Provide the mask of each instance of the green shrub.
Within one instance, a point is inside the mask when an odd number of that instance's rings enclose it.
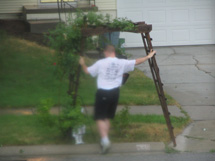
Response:
[[[54,125],[56,120],[54,116],[50,114],[50,109],[53,107],[54,103],[52,100],[53,99],[44,99],[42,100],[41,100],[39,105],[37,106],[37,110],[36,110],[39,120],[44,124],[49,126],[53,126]]]
[[[122,136],[124,135],[127,128],[129,128],[129,126],[131,122],[130,118],[129,107],[126,106],[126,107],[122,109],[119,113],[117,113],[113,121],[112,122],[112,126],[114,130],[117,135]]]
[[[37,108],[37,112],[38,118],[44,126],[56,126],[61,132],[64,137],[71,137],[71,132],[78,127],[87,123],[87,116],[84,115],[81,111],[81,106],[77,104],[76,106],[73,106],[71,102],[67,102],[62,108],[58,115],[52,115],[50,112],[50,111],[53,106],[53,101],[50,99],[43,99],[40,104]]]

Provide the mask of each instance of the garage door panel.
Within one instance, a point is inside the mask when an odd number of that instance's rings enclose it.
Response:
[[[127,8],[120,9],[118,6],[118,17],[127,17],[134,21],[146,21],[146,23],[154,25],[151,34],[153,38],[153,45],[157,46],[180,45],[210,44],[215,44],[215,0],[145,0],[139,1],[135,0],[135,2],[131,1],[127,1]],[[131,34],[124,34],[120,36],[126,39],[126,47],[133,46],[142,46],[142,42],[141,37],[135,36]],[[138,7],[131,7],[133,3],[137,2],[139,3]],[[117,0],[118,5],[126,2],[123,0]],[[125,4],[122,5],[126,6]],[[134,5],[137,6],[137,4]]]
[[[122,8],[120,9],[127,8],[125,9],[130,8],[142,8],[143,4],[143,0],[122,0],[124,1],[117,0],[117,4],[118,8]]]
[[[165,45],[165,43],[167,40],[167,33],[165,29],[161,30],[157,29],[153,29],[153,30],[150,34],[153,39],[153,43],[155,43],[161,45]]]
[[[166,24],[166,11],[162,9],[160,10],[149,10],[148,13],[147,18],[148,16],[147,23],[157,24],[161,25],[162,24]]]
[[[125,32],[121,32],[120,36],[123,36],[125,38],[126,42],[125,47],[133,46],[131,47],[136,46],[134,45],[138,42],[140,46],[144,45],[142,43],[142,39],[140,34],[130,33]],[[129,38],[132,37],[132,39]]]
[[[175,6],[175,5],[179,6],[177,5],[184,5],[182,6],[186,5],[189,5],[190,1],[188,0],[166,0],[166,4]]]
[[[190,34],[189,29],[174,29],[170,32],[172,32],[172,41],[176,43],[180,43],[178,42],[184,43],[185,42],[189,42],[190,38]]]
[[[193,34],[195,42],[208,42],[212,40],[214,38],[212,34],[210,33],[213,33],[213,29],[209,28],[197,28],[195,29],[194,30],[194,34]]]
[[[130,11],[122,13],[126,16],[124,17],[127,17],[129,19],[131,19],[135,22],[142,21],[143,20],[142,16],[142,12],[140,11],[138,11],[134,12],[136,11],[131,12],[133,11],[129,12]]]
[[[174,9],[170,10],[170,14],[169,12],[170,17],[171,17],[169,22],[172,23],[176,24],[180,23],[181,24],[185,24],[189,23],[189,8],[185,8],[187,9]]]
[[[199,22],[200,21],[213,21],[212,16],[213,18],[213,13],[212,8],[195,8],[194,11],[194,17],[195,15],[194,20]]]
[[[166,0],[145,0],[144,3],[145,4],[152,4],[150,5],[157,4],[165,4],[166,2]]]
[[[206,6],[214,4],[215,1],[213,0],[190,0],[190,4],[195,5],[199,5],[203,6],[204,5],[208,5]]]

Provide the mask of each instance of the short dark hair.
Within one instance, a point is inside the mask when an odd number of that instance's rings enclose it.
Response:
[[[107,45],[104,50],[105,51],[110,52],[114,52],[115,54],[115,47],[112,45]]]

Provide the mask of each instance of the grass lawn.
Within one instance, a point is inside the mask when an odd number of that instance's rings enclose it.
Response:
[[[34,43],[24,40],[8,36],[8,37],[0,41],[0,108],[6,108],[33,107],[39,104],[40,100],[49,98],[53,99],[56,106],[64,102],[68,99],[67,93],[68,81],[66,78],[61,82],[57,80],[54,74],[55,70],[55,66],[53,64],[56,60],[54,51],[46,47],[40,46]],[[125,105],[152,105],[159,104],[159,102],[153,81],[145,76],[142,71],[136,70],[132,72],[128,81],[121,89],[121,95],[119,103]],[[96,81],[89,76],[82,74],[81,77],[79,94],[86,105],[92,105],[94,101],[94,97],[96,89]],[[168,100],[168,104],[174,104],[176,103],[174,99],[167,95]]]
[[[51,127],[43,125],[38,119],[36,115],[1,115],[0,120],[0,128],[1,126],[0,134],[0,146],[13,145],[26,145],[49,144],[72,144],[74,140],[70,139],[70,140],[64,138],[56,127]],[[113,142],[129,142],[152,141],[160,141],[167,142],[170,140],[167,128],[165,122],[164,117],[159,115],[145,115],[147,116],[139,115],[130,115],[131,123],[128,128],[124,130],[123,135],[118,135],[112,128],[110,137]],[[96,130],[95,122],[91,120],[89,123],[91,126],[87,125],[87,132],[84,136],[84,141],[87,143],[98,143],[99,139],[98,134]],[[182,130],[184,126],[188,123],[189,119],[185,118],[177,117],[171,117],[172,123],[175,128],[175,134],[179,134]]]

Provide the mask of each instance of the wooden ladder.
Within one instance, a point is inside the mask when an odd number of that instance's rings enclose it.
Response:
[[[152,57],[152,58],[148,60],[148,61],[152,75],[154,81],[161,105],[163,113],[165,118],[169,133],[171,139],[175,148],[176,144],[176,142],[173,130],[174,128],[171,123],[170,116],[170,112],[168,110],[166,99],[163,88],[163,83],[161,81],[159,70],[159,68],[157,64],[155,56]],[[146,53],[148,55],[151,50],[153,50],[153,47],[151,41],[150,34],[148,33],[141,33],[142,38]]]

